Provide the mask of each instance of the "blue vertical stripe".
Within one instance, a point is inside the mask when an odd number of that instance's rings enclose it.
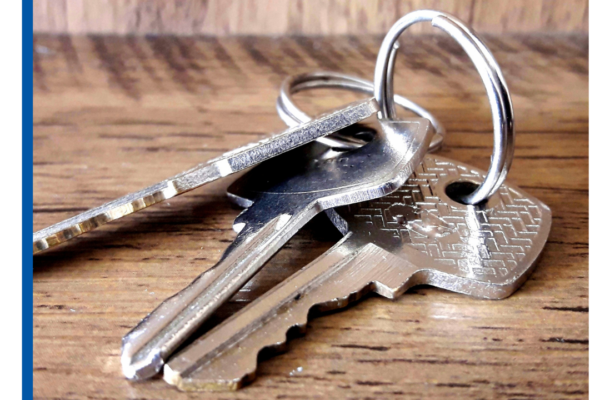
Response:
[[[33,274],[33,265],[31,240],[33,232],[33,142],[33,34],[33,0],[23,0],[22,5],[22,150],[22,399],[33,399],[33,391],[33,288],[32,284]]]

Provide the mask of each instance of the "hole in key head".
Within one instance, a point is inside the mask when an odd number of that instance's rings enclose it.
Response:
[[[468,205],[464,200],[467,196],[474,192],[479,186],[479,184],[473,182],[467,181],[456,181],[451,183],[446,186],[445,191],[446,195],[452,200],[461,204]]]
[[[376,135],[377,135],[377,131],[376,130],[369,127],[362,126],[358,126],[353,134],[353,137],[360,140],[364,141],[366,143],[371,142]]]
[[[361,146],[372,141],[377,134],[377,130],[364,124],[358,123],[349,126],[338,131],[337,138],[348,142],[357,144]],[[342,152],[347,150],[347,149],[332,147],[333,150]]]

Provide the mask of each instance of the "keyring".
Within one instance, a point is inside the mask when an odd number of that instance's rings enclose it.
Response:
[[[396,119],[396,113],[394,105],[393,77],[396,55],[399,47],[398,38],[407,28],[416,23],[430,21],[433,26],[439,28],[448,34],[459,43],[473,62],[483,81],[490,103],[493,118],[494,138],[494,147],[488,172],[482,184],[472,193],[463,197],[463,201],[468,204],[476,204],[486,200],[497,191],[505,179],[511,164],[514,152],[514,121],[512,105],[508,89],[499,67],[487,46],[471,31],[462,23],[455,18],[440,12],[428,10],[420,10],[409,13],[395,23],[383,40],[377,59],[374,77],[374,95],[380,105],[380,118]]]
[[[367,80],[336,72],[318,71],[287,77],[282,84],[277,102],[277,111],[281,119],[290,127],[310,121],[311,117],[303,112],[292,100],[292,94],[305,90],[319,88],[331,88],[351,90],[357,92],[372,94],[374,88],[373,84]],[[430,144],[429,148],[430,152],[438,150],[442,145],[446,132],[444,126],[429,112],[417,104],[399,95],[394,95],[393,100],[396,104],[424,118],[429,119],[435,130],[435,135]],[[364,143],[353,138],[339,135],[330,135],[326,137],[319,138],[322,143],[332,147],[347,149],[358,147]]]

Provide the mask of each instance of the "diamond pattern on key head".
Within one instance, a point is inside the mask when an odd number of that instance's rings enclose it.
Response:
[[[378,236],[384,233],[387,241],[391,237],[396,238],[439,263],[457,267],[462,273],[483,278],[492,276],[501,277],[508,275],[533,247],[535,238],[541,231],[543,204],[521,192],[504,184],[484,206],[468,206],[452,201],[445,193],[446,183],[459,180],[481,183],[483,176],[481,172],[444,158],[427,156],[402,188],[383,198],[350,206],[353,221],[349,221],[351,231],[366,230]],[[355,228],[351,225],[358,224]]]

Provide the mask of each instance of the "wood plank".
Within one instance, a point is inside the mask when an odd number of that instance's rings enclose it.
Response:
[[[473,29],[482,30],[489,33],[546,32],[588,32],[588,24],[589,5],[587,0],[556,1],[550,0],[529,0],[525,2],[521,0],[508,0],[500,2],[491,2],[483,0],[474,0],[471,17]]]
[[[489,36],[487,40],[511,88],[516,116],[517,150],[509,179],[549,205],[554,213],[550,238],[535,273],[515,295],[503,301],[485,301],[426,287],[411,290],[397,302],[371,297],[344,311],[310,320],[307,336],[291,341],[288,352],[260,363],[257,380],[236,394],[180,393],[159,379],[138,383],[127,382],[120,373],[120,338],[166,297],[179,290],[217,261],[234,236],[230,225],[240,210],[226,201],[225,190],[234,177],[211,184],[107,226],[34,258],[34,395],[36,399],[145,399],[390,398],[587,398],[588,383],[588,53],[586,36]],[[34,230],[154,182],[284,127],[273,109],[282,77],[319,68],[371,76],[381,38],[367,35],[331,38],[280,38],[81,37],[36,35],[34,66]],[[492,144],[490,110],[478,74],[459,48],[443,36],[406,37],[397,67],[396,90],[433,111],[450,131],[441,154],[486,169]],[[319,216],[295,237],[204,329],[213,326],[322,253],[340,238],[326,218]],[[360,97],[331,89],[298,95],[299,102],[308,112],[317,113]]]
[[[317,35],[384,34],[402,16],[411,11],[422,9],[432,9],[447,12],[468,23],[481,33],[551,32],[558,33],[588,33],[588,2],[584,0],[561,1],[553,0],[513,0],[492,2],[483,0],[382,0],[372,1],[350,0],[300,0],[288,1],[266,0],[190,0],[182,1],[136,0],[33,0],[33,24],[35,32],[82,34],[98,33],[107,34],[139,34],[216,35],[220,36],[243,35]],[[414,33],[431,32],[433,28],[420,24],[409,30],[409,34]]]

